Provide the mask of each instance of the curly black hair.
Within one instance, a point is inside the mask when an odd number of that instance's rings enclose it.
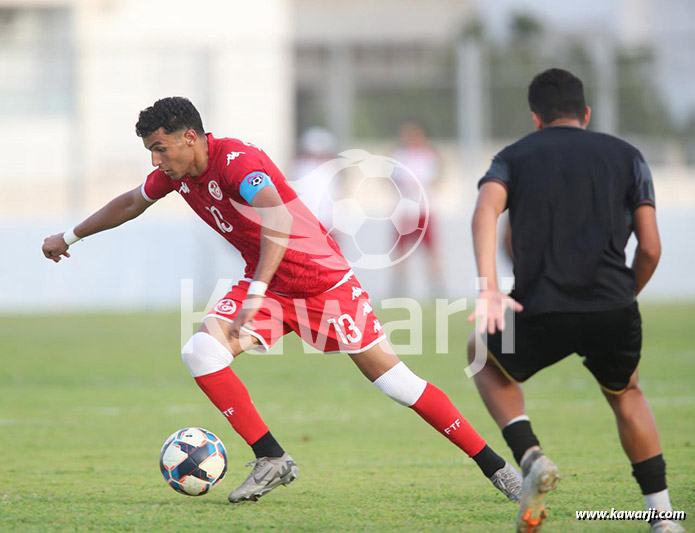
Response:
[[[205,134],[201,118],[199,113],[192,103],[186,98],[182,97],[167,97],[156,101],[152,106],[141,111],[135,127],[137,135],[142,138],[148,136],[162,127],[166,133],[172,133],[184,129],[193,129],[201,135]]]

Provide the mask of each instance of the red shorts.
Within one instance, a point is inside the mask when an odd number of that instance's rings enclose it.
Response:
[[[285,334],[294,331],[308,344],[325,353],[341,352],[354,354],[364,352],[386,338],[381,325],[373,310],[368,294],[351,272],[338,285],[321,294],[302,298],[293,298],[267,291],[262,307],[255,316],[253,322],[243,328],[258,340],[266,351]],[[236,284],[215,306],[206,316],[232,322],[245,299],[250,282],[243,280]]]

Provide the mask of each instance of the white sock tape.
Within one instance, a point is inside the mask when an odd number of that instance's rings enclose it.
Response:
[[[653,508],[657,509],[661,511],[673,511],[672,506],[668,492],[668,489],[665,489],[659,492],[645,495],[645,499],[646,505],[648,509]]]
[[[529,421],[530,423],[530,418],[525,414],[516,417],[507,422],[508,423],[504,426],[507,427],[517,422],[522,421]]]
[[[415,404],[422,394],[427,386],[427,382],[416,375],[401,361],[378,378],[372,383],[388,396],[400,404],[409,407]]]
[[[198,332],[193,335],[182,349],[181,355],[184,363],[193,377],[197,377],[219,371],[229,366],[233,359],[232,353],[219,341],[210,334],[203,332]]]

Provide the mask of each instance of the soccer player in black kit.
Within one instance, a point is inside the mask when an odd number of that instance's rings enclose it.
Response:
[[[517,532],[538,531],[545,516],[544,496],[560,479],[556,465],[543,454],[524,409],[523,391],[519,383],[571,354],[579,354],[601,388],[615,415],[621,442],[646,501],[647,509],[672,511],[666,484],[665,467],[655,420],[638,383],[637,370],[641,347],[641,319],[636,298],[655,270],[661,253],[651,172],[640,152],[628,143],[609,135],[585,130],[592,110],[586,106],[582,82],[570,72],[553,68],[537,75],[528,88],[528,101],[537,130],[499,152],[479,184],[479,195],[472,222],[475,253],[479,277],[487,280],[470,321],[477,317],[479,333],[487,330],[487,359],[474,379],[485,404],[500,428],[524,474],[522,499],[517,517]],[[497,224],[499,215],[509,208],[516,288],[508,295],[499,292],[496,270]],[[514,319],[514,353],[504,353],[501,331]],[[650,523],[653,531],[684,531],[678,522],[657,518]],[[632,267],[626,266],[625,246],[633,230],[638,243]],[[469,360],[476,361],[474,335],[468,343]]]

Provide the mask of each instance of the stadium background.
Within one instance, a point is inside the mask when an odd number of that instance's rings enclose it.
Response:
[[[300,133],[316,124],[333,131],[340,149],[361,148],[387,156],[395,146],[397,128],[405,117],[422,121],[445,161],[444,181],[431,198],[440,220],[447,297],[455,299],[475,294],[469,225],[477,181],[495,151],[531,129],[524,92],[532,74],[552,65],[571,69],[585,80],[596,129],[617,133],[641,147],[653,168],[664,249],[661,264],[640,302],[646,319],[641,381],[660,425],[674,509],[695,513],[693,446],[694,394],[695,248],[695,13],[690,0],[585,0],[580,3],[533,0],[380,1],[259,0],[254,2],[135,0],[0,0],[0,238],[4,244],[0,272],[0,417],[5,447],[0,496],[0,529],[11,531],[188,531],[197,526],[210,530],[419,531],[509,531],[516,512],[447,441],[428,431],[410,411],[382,398],[343,358],[302,354],[297,339],[288,339],[287,356],[243,357],[233,363],[270,427],[302,467],[302,479],[256,504],[229,507],[224,496],[246,476],[250,451],[196,387],[179,359],[181,279],[192,280],[198,311],[204,307],[217,280],[240,275],[240,258],[173,194],[132,223],[75,245],[73,257],[56,265],[41,257],[42,238],[71,226],[118,193],[138,186],[152,167],[133,126],[139,111],[163,95],[186,94],[201,109],[207,130],[256,141],[285,169],[291,168]],[[527,386],[527,408],[546,450],[560,465],[565,480],[549,502],[548,532],[631,531],[647,529],[642,523],[578,523],[574,510],[641,509],[643,504],[616,436],[613,417],[578,357],[547,370]],[[446,391],[493,447],[510,457],[504,442],[464,370],[463,346],[471,326],[453,316],[449,319],[449,355],[435,355],[438,339],[433,302],[422,281],[424,268],[418,255],[402,294],[423,300],[423,354],[403,357],[411,368]],[[203,498],[183,498],[166,487],[156,466],[160,444],[175,428],[198,424],[219,434],[230,453],[229,473],[215,493]],[[391,270],[359,271],[383,322],[407,319],[402,310],[382,309]],[[405,342],[408,332],[396,332],[397,343]]]
[[[8,260],[0,264],[0,310],[7,312],[170,308],[179,305],[181,278],[193,278],[196,300],[206,302],[217,279],[234,277],[240,270],[239,256],[204,226],[175,194],[161,202],[136,223],[78,245],[72,258],[57,266],[40,259],[42,237],[68,228],[117,194],[139,185],[152,166],[133,129],[138,111],[164,95],[187,95],[200,109],[207,129],[220,135],[237,136],[259,144],[290,174],[300,132],[318,124],[332,131],[339,150],[358,147],[387,156],[394,147],[399,122],[410,117],[423,123],[444,160],[444,179],[431,198],[440,226],[446,293],[450,300],[474,293],[474,275],[469,226],[476,184],[495,151],[531,129],[524,90],[534,72],[558,64],[576,72],[585,80],[596,129],[621,135],[641,147],[653,168],[664,251],[661,264],[643,298],[694,300],[695,278],[689,274],[695,258],[690,230],[695,224],[695,28],[692,3],[687,0],[591,0],[576,7],[549,1],[439,1],[436,9],[421,1],[356,2],[267,0],[244,3],[205,0],[193,7],[184,2],[109,0],[0,0],[0,187],[0,233]],[[409,264],[410,278],[402,294],[427,297],[420,253]],[[386,296],[389,269],[358,273],[376,298]]]

